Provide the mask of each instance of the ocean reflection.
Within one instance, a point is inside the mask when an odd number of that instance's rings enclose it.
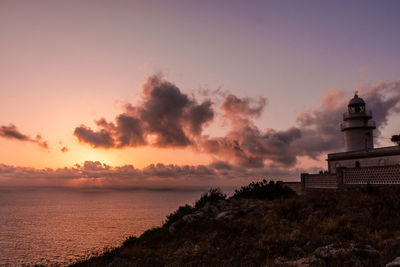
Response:
[[[88,256],[102,248],[118,246],[130,235],[139,235],[149,228],[161,225],[167,215],[173,211],[180,205],[195,202],[206,189],[186,190],[146,190],[82,189],[59,189],[51,188],[27,189],[0,189],[0,265],[32,265],[36,264],[51,265],[65,265]]]

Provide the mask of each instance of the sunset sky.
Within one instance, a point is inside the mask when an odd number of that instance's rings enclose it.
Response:
[[[84,1],[65,0],[39,1],[0,0],[0,185],[129,186],[233,185],[265,177],[293,181],[299,179],[300,172],[312,172],[326,168],[326,153],[343,151],[343,138],[339,126],[348,101],[356,89],[374,115],[378,128],[375,133],[375,147],[393,145],[388,138],[400,132],[400,1],[199,1]]]

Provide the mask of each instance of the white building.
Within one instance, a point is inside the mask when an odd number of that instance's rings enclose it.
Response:
[[[375,123],[372,119],[372,112],[366,109],[366,102],[356,94],[350,101],[348,105],[348,111],[343,114],[343,122],[340,128],[344,132],[345,148],[346,152],[328,154],[328,173],[312,174],[302,173],[301,180],[303,190],[316,189],[337,189],[348,186],[372,184],[381,185],[400,184],[400,146],[394,146],[378,148],[374,148],[373,139],[373,130],[376,128]]]
[[[366,105],[363,99],[359,97],[355,94],[354,98],[350,100],[348,107],[348,111],[343,114],[343,118],[344,122],[341,125],[341,129],[344,133],[345,147],[346,152],[328,154],[328,171],[335,174],[338,167],[355,168],[362,167],[385,166],[400,164],[400,146],[393,146],[374,149],[373,138],[373,130],[376,128],[375,123],[372,119],[372,112],[366,109]]]

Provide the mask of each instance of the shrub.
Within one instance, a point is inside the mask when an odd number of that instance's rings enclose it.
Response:
[[[226,199],[226,194],[223,194],[222,190],[219,188],[211,188],[208,192],[204,193],[198,201],[196,201],[195,206],[196,209],[198,209],[204,206],[207,202],[211,201],[222,200]]]
[[[128,236],[124,242],[123,242],[122,246],[132,246],[136,243],[137,239],[137,237],[135,236],[129,236],[129,238]]]
[[[235,190],[234,198],[243,198],[262,199],[266,199],[271,200],[276,198],[280,198],[294,195],[295,193],[290,187],[284,186],[282,181],[277,181],[276,184],[273,180],[269,182],[264,179],[263,181],[259,182],[253,182],[246,186],[241,187],[240,190]]]
[[[186,204],[187,205],[181,206],[175,211],[166,217],[167,219],[165,223],[165,226],[168,226],[182,218],[185,215],[193,213],[195,210],[196,209],[191,206]]]
[[[171,237],[171,236],[167,228],[163,227],[156,227],[145,231],[139,238],[140,244],[148,247],[153,249],[158,247],[163,246],[164,243],[169,241]]]

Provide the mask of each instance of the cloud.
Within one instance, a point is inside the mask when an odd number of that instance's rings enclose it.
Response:
[[[364,96],[365,93],[364,101],[365,100],[367,104],[367,108],[373,111],[373,116],[375,121],[377,125],[377,129],[386,125],[387,125],[389,115],[393,113],[400,113],[400,81],[395,81],[393,82],[381,82],[373,85],[369,87],[365,87],[361,88],[361,92]]]
[[[221,107],[225,117],[232,119],[235,119],[239,117],[249,117],[251,116],[256,117],[260,116],[264,108],[267,103],[267,99],[263,97],[260,97],[256,100],[249,98],[239,98],[234,95],[230,93],[225,96],[225,97]]]
[[[38,134],[35,138],[31,138],[31,137],[20,132],[15,125],[11,124],[7,125],[9,126],[0,126],[0,137],[21,141],[27,142],[31,142],[36,144],[43,148],[48,149],[48,142],[45,140],[43,140],[42,136]]]
[[[297,123],[285,130],[277,130],[270,128],[262,130],[255,125],[252,118],[260,115],[265,105],[266,101],[262,99],[256,100],[240,99],[231,94],[227,94],[221,106],[224,118],[230,121],[231,127],[230,131],[223,137],[204,137],[200,146],[205,153],[211,154],[219,160],[229,161],[250,168],[260,168],[264,166],[266,161],[283,166],[290,167],[295,165],[299,156],[307,156],[315,160],[322,154],[335,151],[343,151],[344,145],[343,133],[339,130],[342,119],[342,115],[347,109],[348,102],[353,95],[334,89],[330,89],[325,92],[320,105],[315,108],[304,111],[297,118]],[[367,109],[372,110],[378,128],[387,124],[389,114],[400,112],[400,81],[380,83],[362,88],[360,95],[367,102]],[[379,136],[379,129],[374,133]]]
[[[141,99],[136,105],[128,104],[124,107],[124,112],[116,117],[114,122],[109,122],[104,119],[96,120],[97,130],[93,130],[84,125],[76,128],[74,134],[82,142],[90,144],[94,147],[117,148],[142,146],[169,147],[188,147],[201,153],[209,154],[215,161],[227,162],[238,165],[242,168],[257,168],[262,169],[269,164],[275,164],[289,168],[295,167],[299,157],[305,156],[315,160],[325,153],[337,151],[343,151],[344,145],[343,135],[339,127],[342,120],[342,115],[347,109],[348,102],[353,96],[346,92],[334,89],[330,89],[325,92],[318,106],[304,111],[298,116],[295,124],[283,130],[279,130],[267,127],[262,129],[254,123],[254,119],[260,117],[268,102],[265,97],[253,98],[241,98],[231,93],[216,91],[215,102],[221,103],[219,107],[221,115],[229,129],[224,136],[211,136],[203,134],[203,128],[214,120],[215,115],[214,104],[209,99],[199,102],[180,91],[176,85],[164,80],[159,76],[151,76],[144,85]],[[389,114],[400,112],[400,81],[395,81],[366,86],[360,89],[360,97],[364,98],[367,104],[367,109],[373,110],[375,119],[378,127],[384,126],[387,122]],[[204,96],[211,97],[210,92],[206,92]],[[379,130],[374,133],[379,136]]]
[[[88,143],[94,147],[113,148],[134,147],[146,145],[150,145],[158,147],[183,147],[192,145],[197,137],[201,134],[203,127],[213,120],[214,116],[214,112],[211,100],[206,100],[201,103],[181,92],[180,89],[170,82],[164,80],[159,76],[151,76],[143,86],[142,98],[137,105],[127,104],[125,107],[125,112],[117,116],[114,122],[107,122],[104,118],[97,121],[98,130],[93,130],[83,125],[76,128],[74,134],[81,142]]]
[[[221,107],[224,118],[229,121],[231,128],[229,132],[223,137],[204,137],[200,146],[204,152],[214,155],[220,160],[229,160],[244,167],[255,168],[260,168],[264,166],[264,161],[269,160],[287,166],[293,165],[296,160],[296,155],[293,155],[290,149],[290,143],[295,139],[301,136],[301,131],[293,127],[285,132],[268,129],[264,131],[260,130],[254,123],[252,118],[260,116],[267,102],[265,98],[254,99],[246,98],[241,99],[231,94],[227,94],[222,102]]]
[[[107,148],[115,146],[114,145],[114,141],[112,135],[111,137],[111,133],[103,129],[100,130],[96,132],[87,127],[83,125],[82,125],[74,129],[74,134],[79,140],[79,141],[91,144],[94,147],[103,147]]]
[[[137,169],[132,165],[128,165],[113,167],[98,161],[86,161],[81,164],[77,164],[72,167],[55,169],[39,169],[24,167],[18,167],[2,164],[0,164],[0,186],[58,186],[101,187],[157,187],[164,186],[168,187],[185,186],[192,186],[196,185],[200,186],[231,185],[239,183],[247,183],[251,181],[264,178],[278,180],[289,180],[296,176],[298,171],[304,172],[304,170],[290,170],[272,165],[257,169],[249,169],[234,165],[227,162],[219,161],[206,165],[194,165],[154,164],[149,165],[142,169]]]
[[[347,109],[348,102],[353,95],[349,95],[342,91],[330,89],[325,94],[321,104],[318,108],[304,112],[297,117],[298,126],[302,133],[301,137],[293,144],[295,153],[299,155],[306,155],[313,158],[323,153],[330,151],[339,151],[343,150],[344,144],[344,138],[339,126],[343,119],[342,115]],[[383,82],[372,85],[361,87],[359,95],[365,100],[367,109],[373,111],[373,118],[376,122],[377,129],[373,132],[375,137],[380,135],[379,129],[387,124],[387,121],[390,114],[400,112],[400,81],[395,81],[391,82]]]

